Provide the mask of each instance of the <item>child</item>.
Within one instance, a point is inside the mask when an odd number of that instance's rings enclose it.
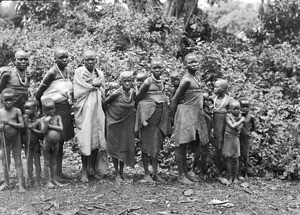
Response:
[[[229,184],[233,182],[233,183],[237,183],[238,181],[239,162],[240,150],[239,134],[245,120],[245,119],[240,113],[240,105],[239,101],[235,100],[231,100],[229,104],[229,113],[226,114],[226,122],[224,138],[224,143],[222,152],[226,159],[226,162],[228,178]],[[234,170],[232,173],[232,166],[234,164]]]
[[[120,75],[120,83],[121,87],[115,91],[104,101],[104,105],[108,106],[106,113],[107,137],[107,148],[108,152],[112,157],[113,162],[115,170],[116,177],[115,180],[120,183],[124,178],[123,173],[124,163],[129,166],[134,167],[135,161],[135,136],[134,132],[135,120],[135,113],[134,109],[135,101],[134,101],[136,93],[132,88],[133,86],[133,77],[131,72],[122,72]]]
[[[254,117],[249,111],[250,106],[250,102],[247,98],[243,97],[239,99],[241,106],[242,114],[245,118],[242,129],[240,133],[240,140],[241,156],[241,160],[244,165],[245,170],[244,175],[245,179],[248,179],[248,173],[249,159],[249,155],[251,136],[251,132],[256,130],[255,129],[255,121]]]
[[[106,94],[106,98],[107,97],[114,91],[117,90],[120,86],[121,85],[117,82],[110,82],[109,81],[108,86]]]
[[[62,185],[56,181],[57,177],[56,167],[59,144],[63,129],[62,120],[60,116],[55,114],[55,105],[54,101],[50,98],[46,98],[42,103],[43,108],[46,115],[41,118],[41,129],[44,134],[44,139],[42,148],[43,148],[44,163],[44,167],[46,180],[46,186],[49,188],[53,188],[57,185],[58,186]],[[51,179],[53,181],[50,181],[49,169],[50,169]]]
[[[175,115],[174,120],[174,126],[175,152],[175,157],[178,168],[178,182],[188,185],[200,180],[189,175],[187,165],[187,147],[190,146],[192,152],[196,154],[197,161],[201,155],[198,152],[208,146],[209,137],[205,120],[205,116],[203,108],[203,102],[202,85],[197,78],[196,73],[198,71],[199,59],[195,53],[190,53],[185,56],[184,62],[185,61],[186,72],[182,78],[178,87],[171,101],[171,109],[170,107],[171,116]]]
[[[174,95],[176,91],[179,86],[180,80],[180,76],[179,72],[175,71],[174,71],[170,73],[170,79],[172,86],[173,84],[173,89],[171,91],[169,96],[171,100]]]
[[[217,169],[217,174],[218,180],[222,183],[226,183],[226,181],[222,180],[225,178],[220,177],[220,173],[222,172],[221,164],[221,160],[224,134],[225,130],[226,120],[226,116],[229,106],[230,101],[234,98],[227,95],[228,88],[228,84],[226,80],[222,79],[219,79],[215,82],[214,87],[214,95],[211,96],[210,99],[213,103],[213,130],[215,153],[215,162]]]
[[[43,134],[41,130],[40,129],[40,120],[38,117],[39,113],[39,109],[38,111],[40,105],[38,101],[34,99],[30,99],[24,104],[25,114],[23,115],[25,126],[27,130],[27,140],[25,144],[25,149],[27,160],[27,172],[29,182],[33,183],[33,162],[35,166],[36,175],[36,179],[33,186],[36,187],[40,186],[40,178],[41,172],[40,157],[41,153],[40,144],[40,140],[43,136]]]
[[[24,124],[21,111],[20,109],[13,107],[14,103],[15,96],[15,92],[12,88],[7,88],[2,91],[2,98],[1,100],[4,107],[0,109],[0,118],[1,122],[0,130],[3,135],[2,138],[1,148],[2,152],[5,152],[4,156],[2,156],[2,161],[4,172],[5,183],[0,189],[0,190],[4,190],[9,188],[9,178],[7,166],[7,162],[9,163],[11,151],[12,151],[19,183],[19,192],[23,194],[26,190],[23,186],[23,170],[21,158],[21,148],[20,129],[24,128]],[[6,147],[6,151],[4,151],[4,140]]]
[[[147,74],[143,72],[139,72],[139,74],[138,72],[135,78],[136,93],[137,92],[138,92],[143,83],[147,78]]]

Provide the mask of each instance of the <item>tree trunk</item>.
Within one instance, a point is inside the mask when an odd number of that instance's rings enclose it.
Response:
[[[198,0],[189,0],[185,6],[185,10],[184,25],[184,30],[185,30],[190,20],[194,10],[197,6]]]
[[[170,9],[170,8],[172,4],[173,0],[166,0],[163,6],[163,11],[162,12],[163,16],[168,16]]]

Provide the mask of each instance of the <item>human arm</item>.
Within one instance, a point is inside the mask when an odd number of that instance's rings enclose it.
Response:
[[[45,90],[46,90],[53,80],[55,80],[56,73],[54,68],[51,68],[45,75],[38,88],[36,94],[36,98],[40,103],[40,100]]]
[[[11,72],[7,71],[4,71],[2,75],[1,74],[0,83],[0,94],[7,85],[9,81],[11,76]]]
[[[170,110],[170,114],[171,118],[173,118],[175,114],[175,112],[177,108],[178,103],[190,85],[190,80],[187,78],[183,77],[172,99],[171,98]]]
[[[51,125],[49,122],[48,126],[48,129],[50,129],[60,132],[64,131],[63,130],[63,126],[61,117],[58,115],[57,115],[52,118],[54,121],[56,125]]]
[[[22,114],[20,109],[16,108],[15,107],[17,121],[15,121],[3,120],[3,124],[5,125],[9,125],[15,128],[24,128],[24,123]]]
[[[31,124],[31,127],[30,125],[32,132],[33,132],[39,135],[43,134],[42,129],[41,131],[40,120],[39,119],[37,120]]]
[[[233,129],[239,129],[239,126],[243,124],[242,123],[246,120],[245,119],[244,117],[240,117],[242,118],[238,121],[236,122],[234,122],[230,116],[226,115],[226,122],[229,126],[230,127]]]
[[[142,100],[142,99],[149,89],[150,85],[150,80],[149,78],[145,80],[140,89],[138,92],[138,93],[135,98],[135,101],[137,107],[138,102]]]
[[[117,90],[113,91],[102,103],[102,104],[105,108],[107,104],[109,104],[114,101],[119,94],[119,91]]]
[[[253,117],[252,115],[250,120],[251,126],[250,131],[256,131],[256,125],[254,115]]]

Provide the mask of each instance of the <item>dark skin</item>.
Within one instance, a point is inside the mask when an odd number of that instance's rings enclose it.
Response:
[[[23,170],[21,158],[21,150],[20,143],[15,144],[15,136],[20,135],[19,130],[20,128],[24,128],[24,124],[21,111],[17,108],[13,107],[15,94],[11,92],[7,92],[7,93],[3,91],[2,96],[2,103],[4,108],[0,109],[0,117],[2,121],[0,128],[1,132],[4,132],[5,136],[6,146],[6,150],[5,152],[8,158],[10,157],[10,153],[12,152],[18,177],[19,183],[19,192],[23,194],[26,190],[23,186]],[[8,189],[9,179],[8,170],[7,168],[5,156],[4,155],[2,160],[3,164],[5,183],[1,188],[1,190]]]
[[[43,135],[40,124],[40,119],[35,119],[38,114],[38,110],[39,104],[37,101],[27,101],[24,106],[25,110],[25,114],[23,115],[25,126],[27,130],[27,138],[29,142],[27,142],[26,150],[27,166],[27,172],[28,180],[33,183],[33,163],[34,163],[36,174],[36,178],[33,185],[35,187],[39,187],[40,185],[41,166],[40,161],[39,145],[40,144],[39,140]]]
[[[228,173],[228,177],[229,183],[237,183],[238,181],[239,162],[239,158],[237,158],[227,157],[226,160],[227,169]],[[245,119],[244,117],[240,117],[239,121],[237,121],[233,122],[227,115],[226,120],[226,122],[229,127],[233,129],[238,130],[240,131],[243,125],[242,123],[246,120]],[[239,117],[240,115],[240,103],[237,101],[232,101],[230,104],[230,108],[229,110],[231,114],[235,117]],[[232,171],[232,166],[234,163],[234,168]]]
[[[158,157],[159,151],[156,156],[152,158],[153,174],[153,179],[151,177],[150,174],[148,164],[149,166],[149,158],[147,153],[142,152],[142,160],[145,173],[144,177],[147,182],[151,183],[155,182],[152,180],[158,180],[156,181],[164,182],[164,180],[158,176],[157,172],[158,162]],[[136,104],[143,99],[147,92],[152,91],[158,91],[156,90],[158,89],[151,85],[150,79],[149,78],[144,81],[137,95],[135,100]],[[158,80],[160,80],[163,69],[163,62],[159,59],[155,59],[151,61],[151,63],[150,67],[154,78]]]
[[[21,50],[15,53],[15,66],[20,75],[21,79],[26,80],[25,85],[28,85],[30,81],[30,76],[27,70],[26,70],[29,65],[29,57],[27,53]],[[4,72],[0,80],[0,94],[4,88],[5,89],[7,85],[9,82],[10,81],[12,85],[17,86],[20,84],[19,81],[15,80],[11,80],[11,73],[7,72]]]
[[[56,66],[52,67],[45,75],[42,80],[40,85],[37,90],[36,94],[36,98],[41,104],[40,100],[44,92],[48,87],[54,80],[61,79],[63,78],[60,73],[59,70],[60,70],[64,77],[69,77],[69,70],[66,68],[68,64],[69,60],[69,58],[67,50],[61,47],[59,47],[54,50],[54,54],[55,62]],[[62,171],[62,165],[63,149],[63,145],[64,141],[62,138],[59,143],[59,148],[57,160],[57,164],[58,178],[63,178],[67,179],[70,178],[70,177],[63,174]],[[58,180],[62,181],[62,179]]]
[[[131,74],[132,73],[123,72],[125,73],[121,73],[121,75],[120,80],[121,78],[120,84],[122,88],[125,92],[127,95],[125,96],[129,97],[130,92],[130,88],[131,90],[133,86],[133,78]],[[120,182],[125,179],[124,178],[123,170],[124,168],[124,162],[121,161],[114,157],[112,157],[113,165],[114,163],[115,173],[115,178],[116,182]],[[103,103],[103,105],[105,105],[109,104],[115,100],[119,94],[121,92],[117,91],[114,91]],[[135,92],[133,92],[133,98],[135,98]]]
[[[43,150],[44,162],[45,173],[46,181],[46,187],[50,188],[54,188],[56,186],[62,186],[57,180],[57,176],[56,165],[58,153],[58,146],[61,135],[63,128],[62,121],[60,116],[54,114],[55,110],[55,105],[53,99],[52,102],[48,102],[43,104],[43,108],[46,114],[47,115],[41,118],[41,129],[44,134]],[[48,173],[50,169],[50,174]]]
[[[250,131],[252,132],[256,130],[255,119],[253,115],[249,114],[250,105],[250,101],[248,100],[240,100],[242,116],[246,117],[245,118],[245,122],[243,123],[248,123],[246,124],[250,125]],[[245,172],[244,175],[245,179],[248,179],[248,174],[249,160],[249,156],[245,155],[243,156],[242,154],[241,159],[242,163],[243,163],[245,168]]]
[[[184,75],[181,79],[180,83],[171,101],[170,109],[171,117],[173,120],[177,107],[177,106],[180,100],[187,90],[192,89],[199,89],[199,85],[194,81],[192,77],[196,78],[196,73],[198,69],[199,61],[198,57],[194,54],[190,54],[185,57],[185,64],[187,72],[190,75]],[[188,174],[187,161],[186,152],[187,154],[187,142],[186,144],[182,144],[179,146],[175,148],[175,157],[179,172],[178,180],[180,183],[187,184],[193,184],[193,182],[197,180],[195,179]]]
[[[95,66],[97,62],[96,56],[96,52],[92,50],[87,50],[89,51],[85,51],[83,54],[84,65],[90,73],[93,73],[95,69]],[[86,183],[89,182],[88,175],[88,169],[87,171],[88,166],[89,156],[87,156],[81,155],[82,163],[82,176],[81,181]],[[99,77],[92,80],[91,85],[96,88],[102,86],[102,82],[101,77]],[[91,155],[92,162],[90,163],[95,164],[96,164],[97,154],[98,150],[97,149],[92,151],[90,157]],[[95,172],[95,166],[93,166],[93,172]],[[93,176],[97,177],[96,175]]]

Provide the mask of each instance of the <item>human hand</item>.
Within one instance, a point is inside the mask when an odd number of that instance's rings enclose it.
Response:
[[[2,121],[3,125],[9,125],[9,121],[5,120]]]
[[[142,126],[147,126],[148,124],[146,121],[142,123],[144,125]]]
[[[243,115],[241,118],[242,123],[243,122],[245,121],[245,117]]]

